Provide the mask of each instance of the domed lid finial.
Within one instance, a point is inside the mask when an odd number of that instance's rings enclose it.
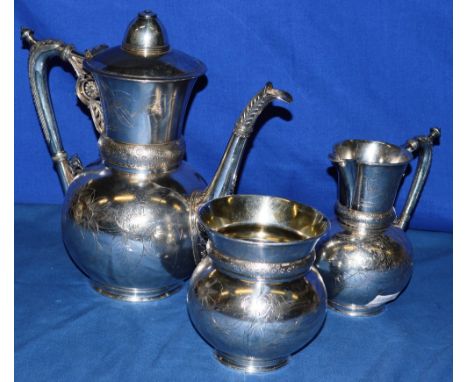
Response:
[[[158,19],[155,13],[149,10],[146,10],[139,13],[137,17],[130,23],[128,27],[122,43],[122,49],[130,53],[144,57],[161,55],[169,50],[168,38],[164,27]]]
[[[200,76],[206,71],[206,67],[201,61],[175,49],[170,48],[165,28],[153,11],[146,10],[141,12],[130,22],[121,45],[104,49],[100,49],[86,57],[84,64],[85,69],[95,74],[135,80],[171,81],[189,80]]]

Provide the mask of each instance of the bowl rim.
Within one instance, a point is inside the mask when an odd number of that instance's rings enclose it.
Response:
[[[221,237],[223,240],[227,240],[239,243],[243,243],[263,247],[269,246],[282,247],[304,244],[308,242],[316,241],[327,233],[331,227],[331,223],[327,216],[317,209],[303,203],[298,202],[294,200],[276,196],[257,194],[232,194],[212,199],[202,204],[197,208],[197,220],[200,225],[202,225],[203,229],[213,235]],[[201,210],[208,207],[211,204],[216,201],[229,198],[229,197],[242,198],[274,199],[283,202],[294,203],[304,208],[312,211],[316,214],[320,216],[325,225],[321,233],[304,239],[292,240],[285,242],[259,242],[247,239],[233,238],[219,232],[206,224],[201,217]]]

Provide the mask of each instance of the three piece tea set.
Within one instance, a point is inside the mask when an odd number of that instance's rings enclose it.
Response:
[[[172,295],[190,278],[187,300],[188,313],[196,330],[215,350],[215,357],[225,365],[248,372],[260,372],[274,370],[286,364],[291,354],[308,344],[321,329],[328,306],[349,316],[371,316],[377,314],[406,287],[412,272],[411,246],[404,232],[430,170],[433,144],[440,135],[440,129],[432,128],[428,136],[419,136],[400,146],[377,141],[347,140],[335,145],[329,157],[338,172],[337,224],[332,226],[324,215],[312,207],[279,197],[234,194],[240,163],[257,118],[268,104],[275,100],[289,102],[293,99],[287,92],[275,89],[270,82],[254,96],[238,118],[216,173],[208,186],[184,159],[185,147],[182,131],[187,104],[194,85],[206,69],[202,62],[170,47],[164,27],[152,11],[142,11],[129,25],[121,45],[111,48],[101,45],[81,55],[71,46],[55,40],[36,40],[31,30],[22,28],[22,38],[30,48],[29,79],[42,130],[65,193],[62,217],[63,240],[75,264],[89,277],[92,287],[101,294],[123,301],[138,302],[155,300]],[[71,64],[77,76],[76,94],[89,109],[99,136],[100,162],[84,167],[78,157],[69,158],[62,144],[52,107],[47,76],[47,60],[56,56]],[[400,183],[413,156],[418,156],[418,164],[406,204],[398,218],[393,206]]]

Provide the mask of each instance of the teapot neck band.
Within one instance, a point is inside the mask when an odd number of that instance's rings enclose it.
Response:
[[[166,172],[178,167],[185,154],[185,143],[183,138],[165,143],[161,144],[149,144],[145,145],[121,143],[111,139],[104,134],[100,137],[98,142],[102,160],[108,166],[130,171],[137,171]]]

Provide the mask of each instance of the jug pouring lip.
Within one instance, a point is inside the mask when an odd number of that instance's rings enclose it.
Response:
[[[333,146],[333,152],[328,155],[331,162],[335,164],[343,164],[347,162],[353,162],[357,164],[372,166],[389,166],[389,167],[406,165],[413,159],[411,152],[400,146],[381,141],[373,140],[353,139],[350,139],[339,142]]]

